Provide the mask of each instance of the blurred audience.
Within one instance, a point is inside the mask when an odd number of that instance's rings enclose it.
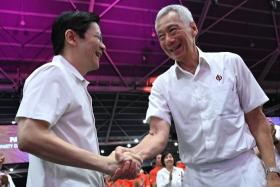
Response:
[[[14,183],[11,177],[8,172],[2,172],[2,166],[5,160],[5,158],[4,154],[0,152],[0,187],[15,187]]]
[[[156,187],[156,181],[157,173],[161,168],[162,170],[162,166],[161,159],[162,155],[160,154],[158,154],[155,159],[155,163],[154,167],[149,173],[150,183],[152,187]]]
[[[157,187],[181,187],[184,173],[184,170],[180,168],[174,166],[174,158],[171,152],[164,152],[162,155],[161,161],[163,166],[165,166],[160,170],[158,171],[156,181]]]
[[[176,162],[176,167],[183,169],[185,172],[186,170],[186,165],[180,160]]]
[[[135,180],[130,180],[131,182],[131,187],[151,187],[149,179],[149,175],[146,174],[143,169],[141,169],[137,177],[138,178],[133,179]]]

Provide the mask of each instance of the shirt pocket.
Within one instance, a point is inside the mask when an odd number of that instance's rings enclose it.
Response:
[[[231,83],[226,83],[219,85],[214,86],[210,88],[210,95],[212,103],[211,102],[215,115],[216,113],[217,117],[228,117],[232,115],[236,115],[240,113],[240,104],[238,95],[235,84],[233,82]]]

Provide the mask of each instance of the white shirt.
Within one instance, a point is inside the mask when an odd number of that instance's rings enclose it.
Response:
[[[240,56],[229,52],[213,53],[205,53],[199,50],[199,63],[194,75],[180,68],[176,63],[168,70],[157,78],[154,83],[149,100],[149,106],[147,112],[146,119],[149,123],[150,117],[155,116],[160,118],[171,124],[171,114],[173,118],[178,138],[180,156],[182,161],[188,164],[193,164],[210,163],[232,158],[254,147],[255,141],[249,130],[244,118],[244,114],[264,104],[268,99],[243,61]]]
[[[42,120],[46,121],[50,124],[49,129],[55,133],[59,137],[65,141],[84,149],[88,150],[99,155],[99,150],[97,136],[97,132],[95,126],[95,119],[93,114],[91,97],[87,90],[88,83],[80,73],[69,63],[61,55],[53,57],[53,61],[42,66],[33,72],[28,78],[25,83],[23,91],[23,98],[16,116],[16,121],[23,117]],[[95,171],[62,165],[57,164],[43,160],[31,154],[29,160],[29,166],[27,183],[27,187],[67,187],[71,186],[76,187],[103,186],[103,178],[101,173]]]
[[[156,181],[157,187],[180,187],[182,186],[182,182],[184,174],[184,173],[183,169],[179,168],[174,166],[173,169],[172,173],[172,177],[171,184],[169,180],[170,176],[170,173],[165,167],[158,171],[157,174]]]

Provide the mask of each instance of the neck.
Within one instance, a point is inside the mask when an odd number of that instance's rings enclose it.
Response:
[[[76,57],[75,52],[71,52],[72,51],[68,52],[64,52],[61,54],[71,65],[75,67],[75,69],[77,69],[82,76],[86,76],[85,75],[87,72],[83,69],[81,65],[80,65],[81,63],[79,59],[79,58]]]
[[[195,48],[192,50],[191,54],[185,56],[187,57],[181,61],[177,61],[178,64],[182,69],[192,73],[193,74],[194,74],[199,63],[199,54],[197,49],[195,45]]]
[[[173,170],[173,165],[169,166],[166,166],[166,168],[169,172]]]

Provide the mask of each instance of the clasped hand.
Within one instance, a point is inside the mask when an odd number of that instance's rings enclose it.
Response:
[[[118,179],[132,179],[136,178],[141,168],[143,161],[143,159],[131,149],[119,146],[110,154],[111,159],[112,158],[114,158],[117,163],[117,167],[116,167],[114,172],[111,178],[112,181],[114,181]]]

